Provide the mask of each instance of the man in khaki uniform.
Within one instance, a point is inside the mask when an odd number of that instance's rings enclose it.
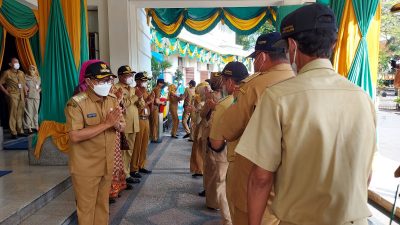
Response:
[[[184,101],[183,107],[184,109],[182,119],[182,124],[186,134],[183,138],[187,138],[190,137],[191,133],[191,130],[189,126],[188,121],[190,117],[190,113],[192,105],[192,101],[195,94],[196,81],[192,80],[189,83],[189,87],[184,89],[186,90],[185,91],[182,97],[182,98]]]
[[[259,224],[269,197],[270,190],[274,184],[276,195],[272,204],[272,209],[283,225],[317,224],[322,225],[368,225],[367,219],[371,214],[368,208],[368,181],[370,176],[373,155],[376,150],[376,126],[374,105],[366,92],[335,72],[329,59],[335,45],[337,34],[336,19],[332,10],[322,4],[311,4],[298,9],[283,19],[281,28],[283,43],[288,44],[290,60],[298,75],[294,78],[266,89],[236,149],[237,153],[247,158],[255,164],[250,173],[248,184],[248,200],[249,224],[254,225]]]
[[[135,141],[136,134],[139,132],[139,116],[137,104],[138,104],[139,100],[135,93],[135,88],[136,84],[133,76],[136,72],[131,69],[129,65],[124,65],[126,66],[121,66],[118,70],[118,74],[119,82],[115,86],[116,89],[122,93],[122,103],[124,111],[124,117],[126,124],[125,130],[124,132],[129,146],[129,150],[122,151],[123,156],[124,170],[126,177],[126,183],[140,183],[140,180],[137,178],[132,178],[130,175],[130,169]]]
[[[77,205],[78,224],[82,225],[106,225],[109,221],[109,194],[113,167],[116,133],[123,131],[125,124],[123,119],[122,110],[119,106],[116,96],[109,93],[115,76],[104,62],[97,62],[88,66],[85,72],[85,80],[88,86],[87,91],[78,94],[74,96],[69,100],[65,109],[66,121],[66,126],[69,133],[69,167],[72,179]]]
[[[156,86],[152,91],[151,95],[155,96],[154,97],[154,101],[152,105],[151,116],[151,117],[150,138],[152,143],[160,143],[159,136],[159,105],[163,105],[167,104],[165,102],[161,102],[160,97],[161,99],[161,91],[165,83],[164,79],[158,79],[156,85]]]
[[[9,126],[11,133],[13,139],[17,138],[17,134],[21,136],[25,136],[23,128],[23,121],[25,105],[25,96],[27,96],[27,91],[26,85],[25,76],[23,72],[19,70],[20,66],[19,62],[17,58],[11,58],[9,65],[11,68],[5,71],[2,75],[0,79],[0,90],[4,92],[8,96],[9,100],[9,107],[10,111]]]
[[[140,178],[142,177],[140,173],[149,174],[153,171],[145,169],[145,165],[147,156],[147,152],[149,141],[150,128],[149,124],[150,108],[154,101],[154,96],[150,95],[147,90],[147,81],[150,79],[142,72],[138,72],[135,77],[136,84],[135,93],[139,97],[140,101],[138,105],[139,113],[139,124],[140,130],[136,137],[130,171],[131,171],[130,175],[135,178]]]
[[[249,76],[247,69],[242,63],[238,62],[229,62],[225,67],[221,73],[223,77],[223,88],[228,96],[220,100],[211,116],[211,125],[210,138],[214,139],[219,137],[218,130],[219,122],[229,106],[233,104],[234,100],[234,92],[238,89],[240,82],[244,79]],[[215,185],[222,218],[223,218],[222,225],[232,225],[232,222],[229,207],[227,200],[226,189],[226,177],[229,163],[227,157],[227,148],[230,152],[235,150],[229,148],[236,147],[231,144],[227,144],[229,146],[218,149],[214,149],[211,147],[210,155],[211,153],[216,163],[216,171],[213,172],[217,174],[216,175]],[[207,187],[206,198],[209,191]]]
[[[234,149],[244,130],[253,112],[260,97],[266,88],[275,84],[294,77],[294,74],[288,62],[283,48],[276,48],[271,46],[280,40],[280,35],[277,31],[272,33],[261,35],[257,40],[255,48],[255,52],[250,56],[254,58],[254,66],[257,73],[242,81],[241,87],[237,93],[236,103],[231,106],[222,117],[217,128],[216,135],[211,138],[211,143],[214,148],[219,148],[223,145],[223,141],[226,140],[234,146],[228,149],[228,156],[229,166],[227,174],[227,196],[234,225],[240,225],[247,224],[247,182],[250,171],[253,164],[245,158],[235,154]],[[262,224],[268,225],[278,223],[276,217],[267,209],[264,215]]]
[[[38,114],[40,102],[41,82],[37,69],[34,65],[30,65],[28,73],[26,73],[26,78],[25,76],[26,84],[27,89],[28,87],[28,92],[27,97],[25,100],[25,114],[23,123],[24,127],[24,128],[28,130],[29,134],[32,134],[34,129],[37,131],[39,129],[38,118]]]

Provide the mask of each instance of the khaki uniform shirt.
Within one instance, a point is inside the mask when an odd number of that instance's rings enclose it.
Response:
[[[221,135],[218,133],[219,122],[226,111],[229,107],[229,106],[233,104],[234,100],[233,94],[228,96],[220,100],[216,106],[214,112],[213,112],[211,117],[210,126],[211,128],[209,137],[212,139],[217,139]],[[219,153],[220,157],[223,157],[224,161],[227,161],[227,152],[223,151],[223,152]],[[234,148],[235,146],[228,142],[227,147],[227,151],[233,151],[235,150],[230,148]]]
[[[272,204],[272,209],[281,221],[296,224],[335,225],[366,218],[371,215],[367,205],[368,194],[367,181],[370,173],[373,155],[376,150],[376,126],[374,106],[369,97],[364,91],[334,71],[329,60],[325,59],[317,59],[304,66],[296,77],[271,87],[266,90],[249,123],[236,149],[236,153],[242,155],[262,168],[275,173],[275,198]]]
[[[28,96],[26,97],[33,99],[40,99],[40,90],[41,80],[39,76],[31,76],[27,75],[26,77],[25,75],[26,85],[29,89],[28,92]]]
[[[123,98],[123,100],[122,100],[125,110],[124,118],[126,123],[125,131],[123,132],[128,133],[135,133],[139,132],[139,114],[137,104],[139,100],[135,93],[135,89],[126,84],[121,83],[117,83],[115,86],[116,89],[122,88]]]
[[[4,85],[5,83],[7,91],[9,92],[11,96],[16,97],[21,96],[19,97],[24,98],[25,94],[25,88],[26,82],[24,73],[18,69],[16,73],[11,69],[4,71],[0,79],[0,84]]]
[[[184,104],[183,106],[185,107],[191,105],[192,105],[193,98],[195,94],[195,89],[194,87],[192,88],[185,88],[184,95]]]
[[[243,133],[260,97],[267,87],[271,86],[283,81],[294,77],[293,70],[289,64],[279,64],[264,72],[255,74],[242,81],[242,84],[235,103],[223,115],[217,127],[216,133],[220,135],[214,137],[215,140],[227,140],[233,147],[228,149],[228,159],[230,162],[235,160],[235,146]]]
[[[69,160],[70,173],[83,176],[98,176],[111,175],[113,170],[114,155],[116,136],[116,132],[114,128],[111,128],[92,138],[78,143],[70,143]],[[104,121],[110,109],[118,107],[118,102],[116,97],[111,94],[104,98],[97,96],[90,88],[85,92],[83,92],[76,95],[69,100],[65,109],[66,121],[66,125],[68,132],[82,129],[97,125]]]
[[[148,117],[150,114],[150,109],[149,105],[147,105],[146,106],[145,101],[147,101],[152,97],[148,92],[146,88],[140,87],[136,87],[136,93],[139,92],[140,92],[142,96],[141,97],[137,105],[139,112],[139,116],[144,117]]]

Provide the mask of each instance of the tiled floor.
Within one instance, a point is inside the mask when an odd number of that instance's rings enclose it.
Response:
[[[0,177],[0,221],[8,217],[13,213],[19,210],[48,191],[61,182],[69,177],[69,173],[66,166],[51,167],[47,166],[29,166],[28,159],[28,151],[8,151],[4,150],[0,152],[0,170],[12,170],[13,172],[2,177]]]

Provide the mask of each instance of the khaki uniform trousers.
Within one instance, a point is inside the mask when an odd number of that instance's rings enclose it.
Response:
[[[73,174],[71,176],[75,195],[77,202],[77,207],[78,225],[107,225],[109,222],[109,194],[111,186],[111,175],[101,176],[97,177],[89,176],[81,176]]]
[[[17,131],[19,133],[24,133],[23,126],[23,120],[25,107],[25,103],[23,98],[21,98],[20,94],[11,94],[9,98],[10,104],[10,110],[9,127],[12,135],[17,135]]]
[[[364,219],[360,219],[355,221],[347,222],[341,225],[368,225],[369,223],[368,224],[368,219],[366,218],[362,218]],[[296,224],[285,222],[282,221],[278,224],[281,225],[296,225]]]
[[[249,160],[240,155],[236,155],[234,164],[231,162],[229,166],[231,167],[229,170],[227,180],[228,180],[227,195],[231,202],[233,202],[233,209],[231,212],[232,220],[234,225],[248,225],[247,199],[247,187],[248,179],[251,169],[253,165]],[[274,195],[272,191],[270,194],[270,199],[268,203],[267,209],[265,210],[261,225],[278,225],[280,221],[276,217],[272,212],[270,208]]]
[[[177,134],[177,132],[179,124],[179,119],[177,111],[177,106],[175,106],[171,104],[169,109],[172,119],[172,125],[171,134],[172,136],[176,136]]]
[[[129,150],[123,150],[122,152],[124,167],[124,172],[126,176],[126,178],[130,177],[130,171],[131,165],[133,161],[132,158],[134,150],[135,141],[136,135],[138,133],[125,133],[126,138],[129,146]]]
[[[24,124],[24,128],[27,129],[31,130],[32,129],[38,129],[38,113],[40,101],[40,99],[28,98],[26,99],[25,108],[25,115],[23,123]]]
[[[194,133],[194,136],[192,148],[190,162],[190,172],[194,174],[203,174],[204,165],[203,164],[203,151],[202,140],[200,136],[199,138],[199,130],[203,128],[199,125],[200,126],[196,126],[196,127],[193,133]]]
[[[216,161],[216,172],[215,170],[216,176],[216,191],[218,199],[220,211],[222,219],[222,224],[225,225],[232,225],[232,221],[230,213],[230,211],[227,199],[226,184],[226,177],[229,164],[230,163],[226,162]],[[216,154],[225,154],[223,153],[213,153]]]
[[[184,110],[182,118],[182,124],[184,129],[186,133],[186,134],[190,134],[191,133],[190,128],[188,124],[188,121],[190,117],[190,113],[185,110]]]
[[[137,172],[139,169],[144,168],[146,162],[148,143],[149,145],[149,131],[150,133],[149,123],[148,119],[140,119],[139,122],[140,131],[137,134],[135,139],[135,143],[133,153],[131,164],[131,168],[130,168],[132,172]]]
[[[159,119],[159,111],[157,106],[153,106],[153,109],[150,116],[151,121],[150,122],[150,140],[154,141],[158,141],[159,137],[158,137]]]
[[[204,188],[206,192],[206,206],[212,208],[217,209],[221,208],[219,206],[217,188],[218,173],[216,173],[217,169],[217,164],[215,160],[213,155],[212,150],[208,149],[205,154],[204,171],[203,180],[204,184]]]

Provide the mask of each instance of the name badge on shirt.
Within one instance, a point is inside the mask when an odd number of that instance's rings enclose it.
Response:
[[[38,90],[39,89],[39,85],[36,85],[36,89]]]
[[[97,114],[95,113],[89,113],[91,114],[87,114],[87,118],[92,118],[97,117]]]
[[[18,83],[18,88],[21,89],[22,89],[22,84]]]

